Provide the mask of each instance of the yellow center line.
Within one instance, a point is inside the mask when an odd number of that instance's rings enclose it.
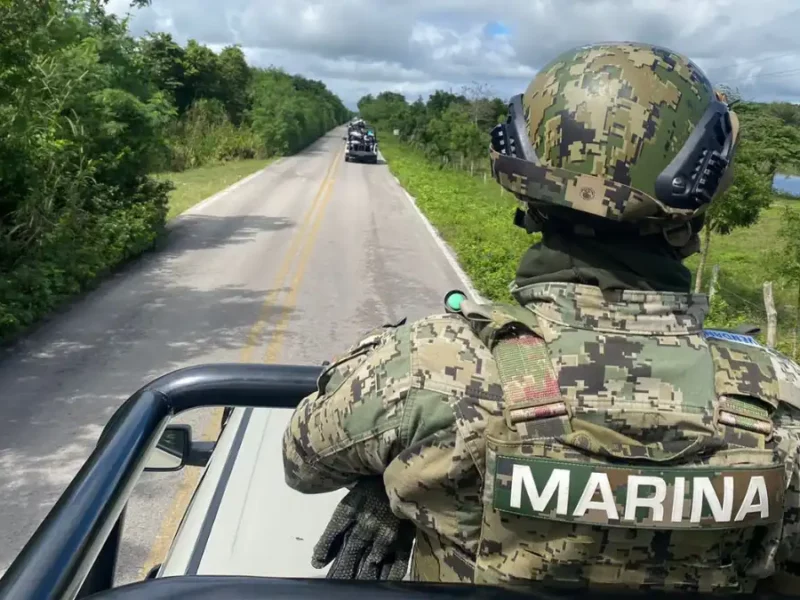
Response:
[[[312,221],[311,216],[323,196],[326,186],[334,168],[338,163],[342,151],[339,151],[326,171],[321,184],[310,206],[302,218],[300,227],[293,237],[280,269],[265,299],[258,319],[249,334],[247,343],[242,354],[242,362],[251,362],[252,355],[257,345],[257,340],[266,323],[269,310],[282,290],[279,288],[286,277],[292,264],[296,251],[305,238],[305,232]]]
[[[287,275],[299,246],[305,241],[305,245],[301,250],[300,261],[297,272],[291,283],[292,290],[287,300],[283,316],[278,326],[280,328],[287,319],[297,295],[297,289],[308,261],[308,257],[321,221],[321,215],[330,196],[333,172],[340,162],[343,150],[339,150],[328,167],[318,190],[310,206],[301,219],[300,226],[293,236],[283,261],[263,304],[257,321],[250,330],[246,344],[242,352],[242,362],[249,362],[256,347],[259,336],[266,324],[270,308],[281,291],[281,284]],[[178,528],[204,469],[198,468],[189,468],[184,471],[184,476],[170,508],[162,521],[160,528],[150,552],[140,572],[140,578],[144,577],[155,565],[164,560],[172,544]],[[198,439],[212,442],[219,437],[223,408],[218,407],[211,410],[206,425]],[[283,338],[282,332],[278,330],[268,344],[267,352],[270,356],[278,354]],[[321,205],[315,219],[311,219],[315,209]],[[304,235],[311,226],[310,235]]]
[[[277,325],[272,341],[266,350],[264,362],[273,363],[277,361],[287,324],[296,302],[299,289],[310,259],[317,235],[324,217],[325,210],[332,194],[333,185],[335,181],[335,170],[327,183],[321,204],[314,221],[306,244],[303,250],[293,279],[290,285],[291,290],[285,301],[283,313]]]

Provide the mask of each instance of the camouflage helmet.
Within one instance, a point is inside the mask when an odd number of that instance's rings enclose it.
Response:
[[[525,210],[540,224],[550,216],[561,214],[572,222],[626,226],[645,234],[685,229],[690,222],[699,223],[709,203],[729,184],[732,174],[730,167],[738,133],[738,120],[699,68],[687,58],[660,47],[636,43],[603,43],[579,47],[564,53],[540,71],[524,93],[511,99],[507,122],[493,129],[490,151],[493,177],[524,202]],[[672,245],[685,246],[699,227],[687,235]],[[524,224],[531,231],[530,218]],[[516,222],[521,225],[519,210]]]

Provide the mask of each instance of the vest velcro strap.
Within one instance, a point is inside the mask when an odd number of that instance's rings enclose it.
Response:
[[[460,302],[457,312],[469,323],[472,330],[491,351],[496,361],[503,391],[505,423],[523,438],[549,437],[571,433],[569,404],[562,396],[557,376],[545,340],[535,333],[538,329],[538,317],[525,307],[502,304],[479,304],[465,299]]]
[[[506,423],[524,437],[536,437],[537,425],[530,421],[548,420],[548,431],[552,430],[552,418],[565,420],[560,429],[568,431],[569,412],[567,404],[562,397],[556,373],[551,362],[549,352],[544,340],[534,334],[521,334],[513,337],[500,340],[494,350],[505,401],[504,414]]]
[[[561,401],[550,404],[518,408],[506,409],[507,421],[510,425],[514,425],[519,422],[547,418],[558,417],[568,415],[568,410],[565,402]]]
[[[765,436],[768,440],[773,436],[774,424],[771,416],[772,410],[748,400],[724,396],[717,406],[715,413],[716,420],[719,424],[756,433]]]
[[[772,422],[763,421],[721,410],[720,409],[718,419],[719,423],[729,426],[747,430],[762,434],[769,437],[773,431],[773,426]]]

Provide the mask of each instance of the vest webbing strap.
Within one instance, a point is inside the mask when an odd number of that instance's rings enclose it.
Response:
[[[531,333],[522,333],[498,341],[492,352],[497,364],[505,401],[504,414],[507,425],[515,429],[522,437],[553,435],[554,418],[561,426],[557,430],[563,433],[570,431],[568,423],[568,407],[561,394],[557,376],[551,361],[549,351],[543,339]]]

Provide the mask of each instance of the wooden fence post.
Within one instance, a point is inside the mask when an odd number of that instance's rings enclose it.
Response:
[[[709,291],[708,295],[709,299],[709,306],[716,292],[716,290],[719,273],[720,268],[718,264],[716,264],[713,266],[711,279],[709,285]]]
[[[777,312],[775,308],[773,293],[772,282],[768,281],[763,284],[763,295],[767,318],[767,338],[766,342],[768,347],[774,348],[776,343],[777,321]]]

